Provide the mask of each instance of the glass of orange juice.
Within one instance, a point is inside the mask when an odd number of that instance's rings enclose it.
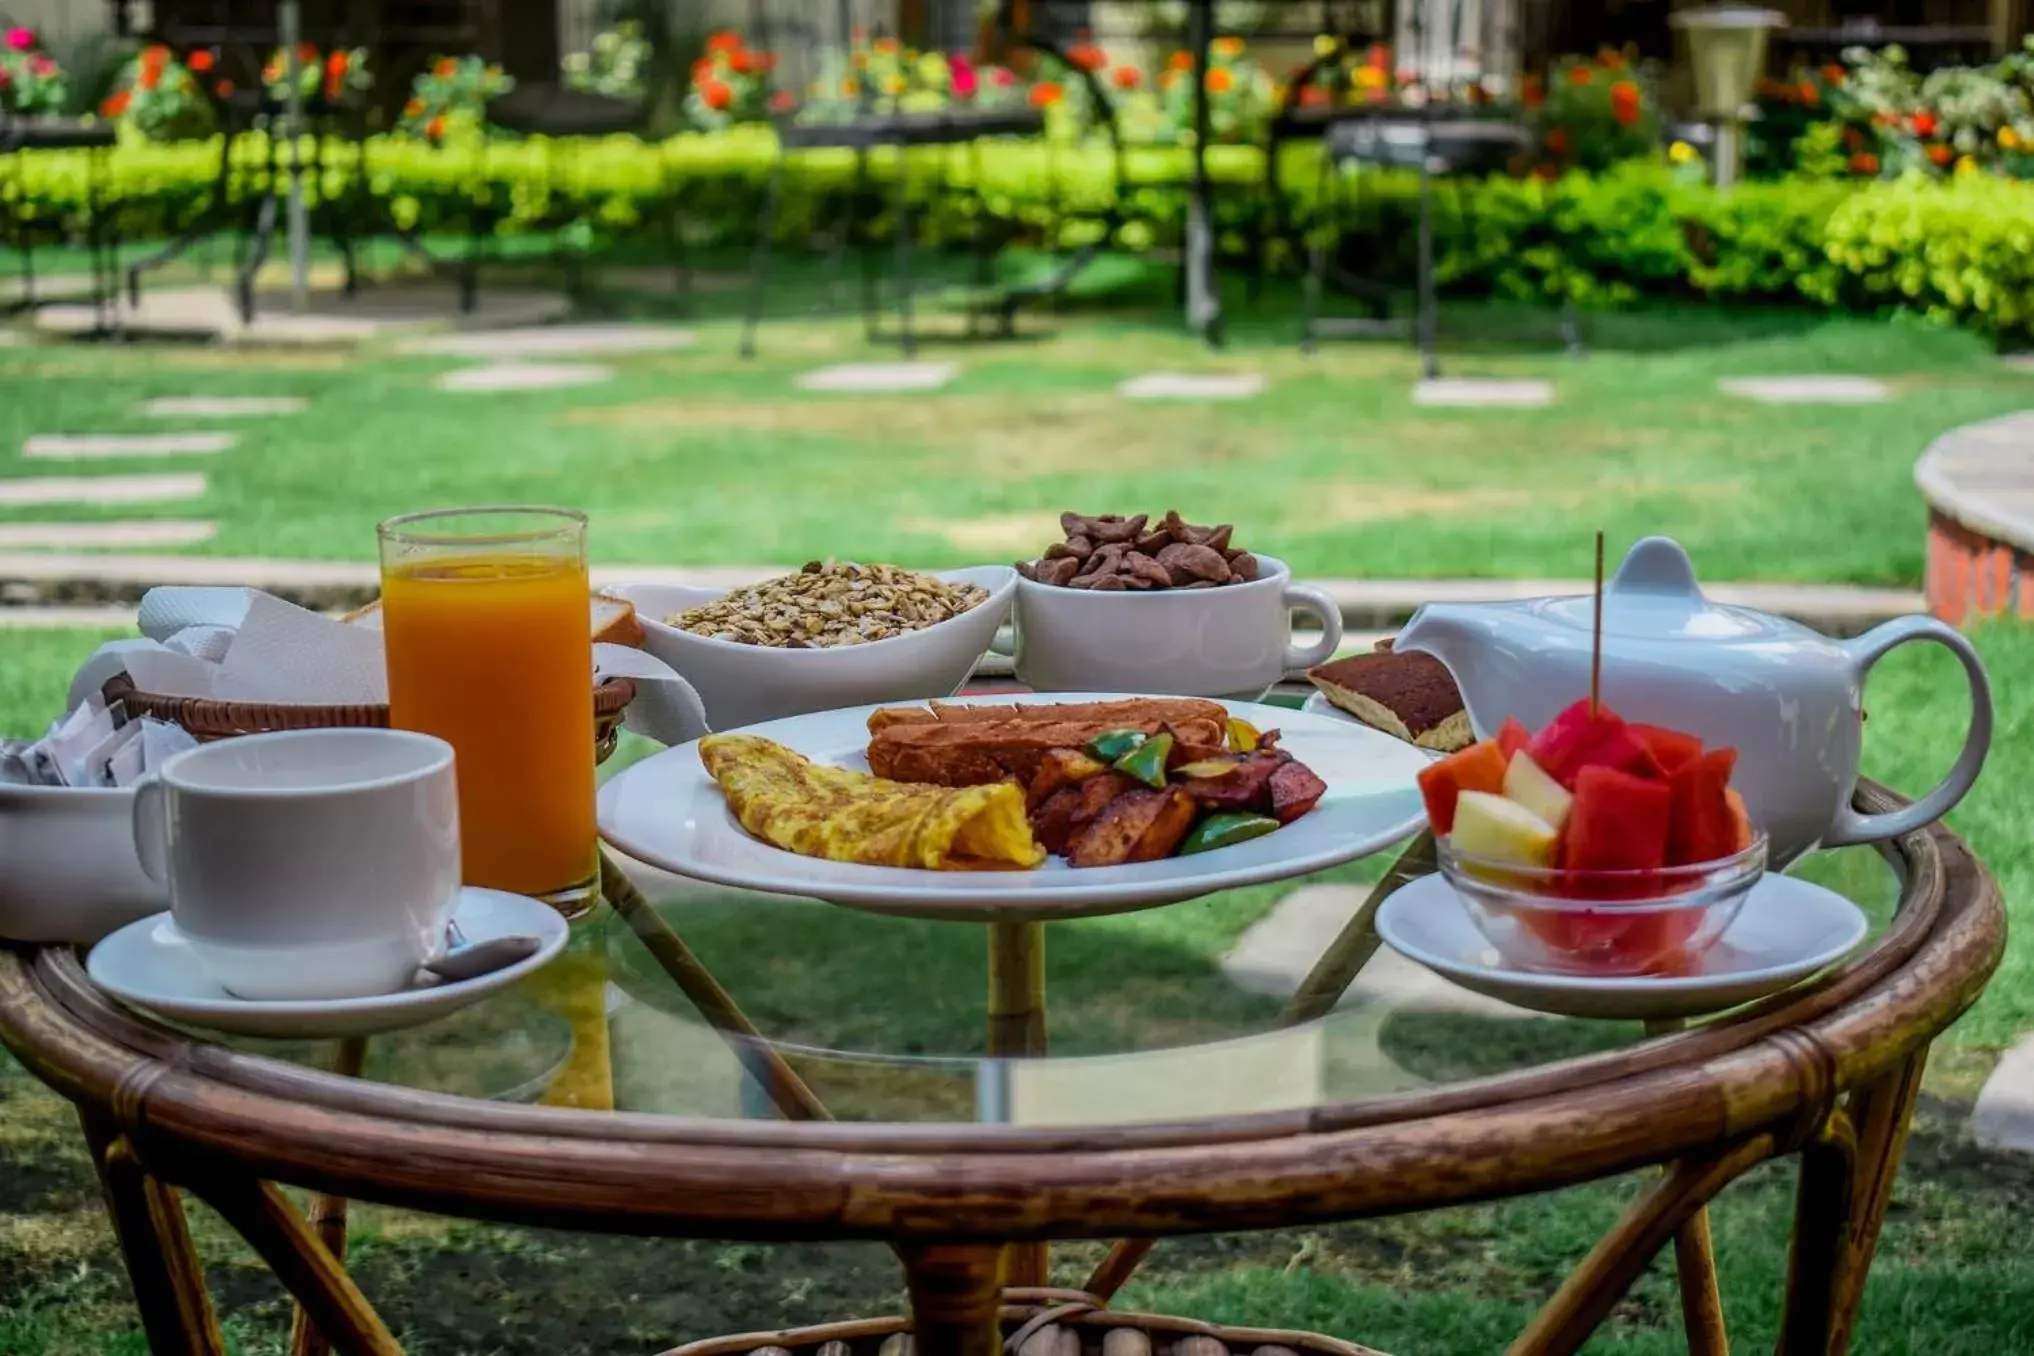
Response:
[[[379,525],[384,624],[392,725],[441,737],[454,746],[465,883],[546,898],[569,914],[590,903],[596,870],[593,678],[585,515],[553,508],[502,507],[446,510],[399,516]]]

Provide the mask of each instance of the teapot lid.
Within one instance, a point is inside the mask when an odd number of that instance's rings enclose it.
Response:
[[[1658,639],[1741,640],[1777,635],[1793,629],[1792,624],[1763,612],[1713,603],[1701,593],[1687,552],[1670,537],[1649,537],[1632,546],[1604,591],[1603,626],[1605,636]],[[1548,619],[1589,631],[1594,627],[1594,598],[1587,595],[1546,600],[1539,612]]]

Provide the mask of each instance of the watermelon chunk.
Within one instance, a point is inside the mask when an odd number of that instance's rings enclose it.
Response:
[[[1417,779],[1425,804],[1432,832],[1443,836],[1452,830],[1457,798],[1462,791],[1478,791],[1501,796],[1507,762],[1493,739],[1477,743],[1423,769]]]
[[[1703,745],[1698,737],[1661,726],[1634,723],[1627,726],[1633,735],[1645,746],[1661,770],[1669,774],[1701,754]]]
[[[1514,755],[1526,749],[1531,742],[1532,737],[1530,731],[1515,718],[1508,717],[1494,737],[1508,765]]]
[[[1550,965],[1569,973],[1602,976],[1678,973],[1687,970],[1691,959],[1686,953],[1686,943],[1701,926],[1703,911],[1698,908],[1641,911],[1614,907],[1561,913],[1519,914],[1520,918],[1547,947]]]
[[[1535,763],[1568,790],[1575,790],[1577,776],[1584,767],[1601,766],[1654,778],[1660,772],[1650,753],[1625,722],[1606,707],[1599,705],[1593,711],[1585,698],[1561,712],[1533,738],[1526,751]]]
[[[1728,786],[1735,764],[1736,750],[1724,748],[1708,751],[1676,769],[1670,776],[1671,810],[1666,861],[1675,865],[1713,861],[1737,852],[1738,824],[1728,798]]]
[[[1656,870],[1666,864],[1672,798],[1669,784],[1616,768],[1597,765],[1583,767],[1576,777],[1575,796],[1564,833],[1562,865],[1572,872]]]

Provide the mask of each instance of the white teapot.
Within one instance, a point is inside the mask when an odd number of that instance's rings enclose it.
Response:
[[[1734,746],[1739,754],[1733,781],[1754,824],[1768,834],[1772,863],[1781,866],[1814,848],[1877,841],[1925,826],[1953,809],[1975,782],[1987,754],[1994,722],[1989,682],[1980,658],[1960,632],[1930,617],[1912,616],[1890,621],[1853,640],[1837,641],[1798,624],[1750,609],[1713,604],[1701,594],[1687,553],[1674,540],[1655,536],[1635,544],[1604,589],[1601,700],[1627,720],[1663,725],[1697,735],[1709,746]],[[1477,736],[1489,736],[1509,717],[1535,730],[1590,690],[1594,600],[1587,595],[1468,605],[1429,604],[1399,633],[1394,648],[1433,654],[1455,675]],[[1939,643],[1958,657],[1970,682],[1969,732],[1955,765],[1939,785],[1904,810],[1863,816],[1851,806],[1859,769],[1864,676],[1889,650],[1915,639]]]

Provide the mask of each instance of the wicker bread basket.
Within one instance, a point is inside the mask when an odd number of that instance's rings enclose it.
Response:
[[[137,691],[128,675],[120,674],[107,681],[102,691],[107,703],[123,702],[130,716],[151,716],[178,724],[201,743],[246,734],[335,727],[387,727],[390,708],[385,704],[306,705],[226,701],[157,695]],[[593,691],[597,759],[604,760],[614,751],[624,711],[636,693],[631,679],[615,677],[599,684]]]

